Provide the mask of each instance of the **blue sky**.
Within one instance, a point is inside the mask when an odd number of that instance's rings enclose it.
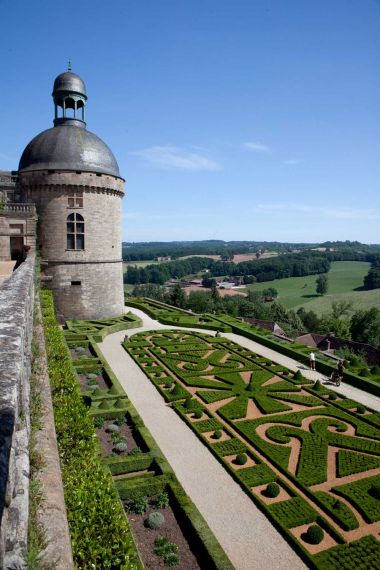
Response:
[[[88,89],[87,126],[112,148],[127,184],[123,208],[123,239],[129,241],[208,239],[313,242],[336,239],[380,243],[380,72],[380,4],[379,0],[100,0],[79,0],[73,4],[51,0],[0,0],[2,31],[0,38],[0,169],[15,169],[25,144],[39,132],[52,126],[53,112],[51,93],[54,76],[65,70],[70,57],[74,71],[83,77]]]

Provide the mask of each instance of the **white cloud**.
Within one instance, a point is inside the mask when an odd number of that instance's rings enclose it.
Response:
[[[282,162],[286,165],[290,165],[292,166],[300,164],[300,160],[296,159],[287,159]]]
[[[245,149],[250,150],[256,152],[270,153],[271,149],[266,145],[262,143],[258,142],[247,142],[243,145]]]
[[[163,146],[154,146],[131,153],[139,157],[148,164],[156,168],[168,170],[176,169],[190,171],[215,171],[221,168],[218,163],[196,152],[190,152],[175,146],[169,145]]]

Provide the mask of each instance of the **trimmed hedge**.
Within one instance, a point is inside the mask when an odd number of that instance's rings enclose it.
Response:
[[[55,318],[51,291],[41,291],[43,321],[45,332],[49,373],[52,390],[55,423],[65,495],[66,506],[74,559],[76,566],[83,569],[98,566],[105,569],[119,568],[128,569],[136,569],[140,567],[135,546],[122,506],[116,494],[110,473],[104,469],[99,457],[100,451],[95,435],[93,423],[87,409],[82,400],[79,388],[64,338]]]

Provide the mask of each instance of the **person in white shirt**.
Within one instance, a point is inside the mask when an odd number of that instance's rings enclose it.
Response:
[[[315,353],[313,352],[312,351],[309,355],[309,363],[311,370],[315,370]]]

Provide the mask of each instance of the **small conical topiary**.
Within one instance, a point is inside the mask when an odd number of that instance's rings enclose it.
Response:
[[[372,367],[371,372],[374,375],[380,375],[380,366],[378,365],[376,365]]]
[[[189,397],[187,397],[184,403],[184,408],[188,410],[190,410],[193,406],[194,402],[190,395]]]
[[[171,392],[174,396],[181,395],[182,393],[182,389],[180,385],[176,383],[174,387]]]
[[[323,389],[323,387],[320,381],[318,380],[317,380],[314,385],[313,388],[316,391],[322,391]]]
[[[368,368],[363,368],[359,371],[359,375],[363,377],[368,377],[370,376],[370,372]]]
[[[295,374],[294,375],[294,379],[296,380],[300,380],[304,379],[304,378],[300,370],[297,370]]]

